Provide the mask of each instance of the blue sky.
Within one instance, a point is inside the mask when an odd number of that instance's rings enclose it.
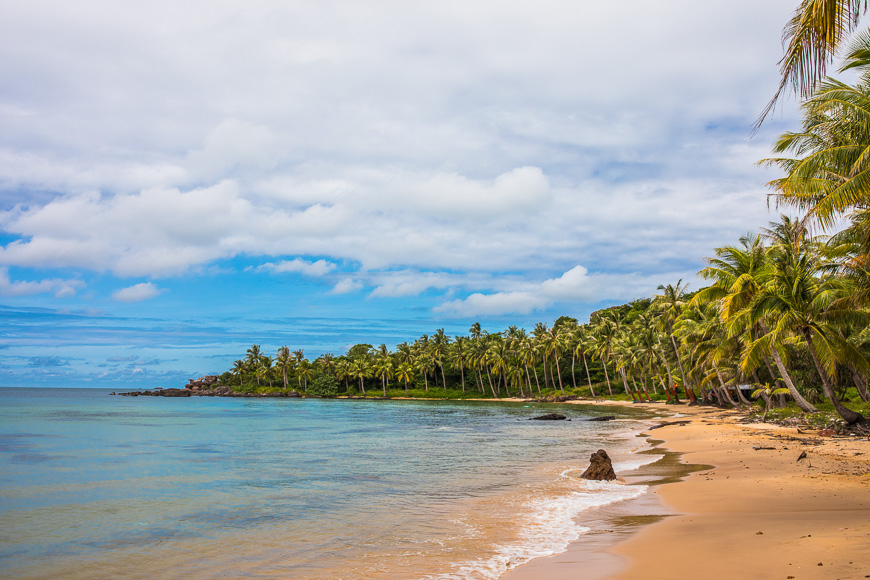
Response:
[[[0,238],[0,384],[12,386],[176,386],[191,376],[224,370],[254,342],[271,352],[284,344],[310,355],[343,351],[356,342],[393,345],[439,328],[458,335],[476,321],[493,331],[571,315],[585,322],[591,310],[653,294],[658,284],[694,279],[705,255],[776,217],[766,204],[764,183],[774,175],[756,166],[778,134],[797,125],[795,102],[786,101],[753,139],[749,128],[776,88],[781,29],[797,4],[792,0],[703,3],[687,0],[617,3],[513,2],[161,1],[138,5],[105,1],[62,3],[12,0],[0,6]]]

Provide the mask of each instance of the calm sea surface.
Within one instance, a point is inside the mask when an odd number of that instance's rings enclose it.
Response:
[[[534,558],[560,551],[586,531],[573,520],[583,509],[638,496],[644,487],[577,480],[591,452],[604,447],[614,458],[618,471],[652,461],[652,456],[632,456],[645,442],[634,436],[647,416],[630,409],[606,409],[620,420],[588,423],[582,419],[606,413],[599,408],[511,403],[268,399],[116,397],[100,389],[0,389],[0,577],[22,579],[164,579],[262,578],[267,579],[495,579],[506,570]],[[556,409],[574,420],[545,422],[523,420]]]

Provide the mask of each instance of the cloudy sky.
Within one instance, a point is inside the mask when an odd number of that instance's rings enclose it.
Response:
[[[270,352],[285,344],[312,357],[363,341],[391,346],[441,328],[458,335],[478,320],[491,331],[572,315],[583,321],[599,307],[651,295],[660,283],[691,282],[711,250],[776,218],[766,203],[764,183],[774,175],[756,166],[778,134],[796,126],[795,100],[786,101],[753,139],[750,126],[776,89],[781,29],[796,6],[795,0],[704,2],[695,0],[438,2],[311,0],[155,0],[151,2],[10,0],[0,8],[0,385],[77,386],[175,386],[189,376],[226,370],[254,342]]]

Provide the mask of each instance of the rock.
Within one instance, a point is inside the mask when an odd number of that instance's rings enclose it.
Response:
[[[599,450],[592,454],[590,460],[590,466],[585,470],[581,476],[584,479],[591,480],[608,481],[616,479],[616,475],[613,469],[611,460],[605,450]]]
[[[587,421],[596,422],[602,422],[614,420],[616,419],[616,417],[611,415],[604,415],[606,416],[595,417],[587,419]]]
[[[190,391],[174,388],[168,388],[154,393],[155,395],[167,397],[187,397],[191,396]]]
[[[552,413],[534,417],[530,418],[530,420],[565,420],[567,416],[557,413]]]
[[[295,390],[291,390],[287,395],[287,397],[296,398],[300,398],[301,396],[301,394]]]

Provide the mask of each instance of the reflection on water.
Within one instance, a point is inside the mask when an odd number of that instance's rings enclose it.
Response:
[[[570,471],[584,468],[591,452],[604,446],[618,463],[642,444],[627,434],[632,421],[584,422],[582,417],[602,413],[574,405],[560,410],[574,421],[525,421],[546,406],[461,402],[190,398],[182,399],[110,397],[105,390],[0,389],[0,576],[20,578],[209,578],[254,576],[262,578],[494,578],[508,566],[561,548],[584,531],[573,520],[584,508],[637,495],[643,487],[579,482]],[[609,411],[639,418],[636,410]]]

